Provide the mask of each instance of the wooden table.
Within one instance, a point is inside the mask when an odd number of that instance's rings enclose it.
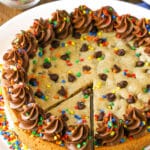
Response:
[[[10,8],[0,3],[0,25],[1,25],[10,19],[18,14],[21,14],[19,13],[23,12],[23,10],[13,9],[15,8]],[[40,5],[47,2],[56,1],[54,0],[41,0],[41,2],[37,5]]]
[[[23,12],[23,10],[19,10],[11,8],[8,7],[0,3],[0,25],[1,25],[10,19],[18,14],[21,14],[19,13]],[[54,1],[56,0],[41,0],[41,1],[38,5],[48,2]],[[136,3],[142,1],[140,0],[123,0],[126,1]]]

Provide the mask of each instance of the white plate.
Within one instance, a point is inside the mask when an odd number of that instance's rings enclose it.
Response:
[[[143,0],[144,2],[150,5],[150,0]]]
[[[0,63],[2,60],[2,56],[6,50],[11,48],[11,42],[14,38],[16,33],[20,32],[20,30],[27,30],[32,24],[34,19],[37,18],[43,17],[44,18],[49,18],[51,13],[57,10],[58,9],[65,9],[69,12],[73,11],[74,9],[80,5],[84,4],[88,6],[90,8],[94,10],[95,10],[103,6],[109,5],[116,9],[119,14],[131,14],[139,18],[144,18],[142,17],[150,18],[150,11],[135,5],[113,0],[103,0],[105,1],[99,0],[71,0],[64,0],[60,1],[52,2],[36,7],[31,9],[27,11],[26,11],[10,20],[6,23],[0,27],[0,54],[1,52],[0,59]],[[0,143],[0,149],[4,150],[8,150],[2,146],[4,145],[1,145],[1,140]]]

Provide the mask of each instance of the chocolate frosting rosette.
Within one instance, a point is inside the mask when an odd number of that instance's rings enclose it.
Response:
[[[25,84],[21,82],[19,84],[15,84],[10,88],[9,89],[10,94],[11,92],[10,97],[10,107],[13,109],[21,110],[24,108],[22,108],[23,106],[28,104],[29,103],[35,102],[34,101],[33,97],[33,93],[32,89]]]
[[[11,66],[9,65],[16,65],[17,68],[21,68],[22,67],[26,70],[28,69],[29,65],[29,61],[27,53],[26,54],[25,50],[21,49],[23,50],[19,49],[21,50],[10,49],[12,50],[9,50],[4,54],[3,59],[4,63],[3,67],[6,69],[7,69]]]
[[[17,34],[15,39],[13,40],[12,45],[14,49],[24,49],[27,53],[29,57],[29,58],[33,58],[34,57],[37,50],[38,44],[38,43],[35,37],[31,32],[27,31],[22,31],[21,33]]]
[[[145,132],[146,128],[146,116],[142,113],[145,113],[140,110],[136,108],[130,108],[132,109],[128,110],[127,114],[124,115],[125,121],[125,128],[127,132],[127,136],[130,136],[137,137],[141,135]]]
[[[109,6],[104,6],[106,7],[102,7],[102,8],[95,11],[93,16],[95,23],[94,25],[99,29],[97,30],[102,30],[106,32],[110,32],[114,30],[114,26],[117,15],[118,16],[114,9],[113,8]]]
[[[22,111],[20,116],[21,116],[19,124],[19,127],[23,129],[30,130],[35,129],[38,124],[40,112],[39,106],[37,104],[33,103],[28,103],[30,104],[24,105],[23,110],[24,111]]]
[[[12,86],[13,84],[21,82],[25,82],[23,83],[27,82],[28,78],[27,80],[27,75],[24,69],[20,68],[15,67],[17,66],[11,65],[8,69],[4,69],[2,75],[3,80],[2,83],[3,86],[6,87]]]
[[[117,34],[118,37],[126,40],[129,41],[133,39],[134,39],[135,36],[133,32],[134,32],[135,25],[137,21],[137,18],[133,17],[133,16],[126,14],[128,15],[124,15],[117,17],[115,27]]]
[[[52,19],[51,17],[50,22],[53,26],[53,28],[55,32],[55,37],[62,40],[63,39],[67,38],[72,32],[72,25],[71,23],[69,14],[64,10],[58,10],[52,14]]]
[[[46,121],[44,130],[43,135],[44,135],[43,138],[45,140],[52,142],[60,141],[64,132],[64,131],[66,127],[64,122],[61,118],[53,117],[55,116],[51,117],[49,121]]]
[[[135,27],[135,31],[134,33],[136,37],[134,45],[137,47],[142,46],[140,45],[150,46],[150,20],[145,20],[147,19],[143,18],[137,22]]]
[[[95,138],[101,146],[102,145],[114,145],[120,143],[122,138],[124,138],[124,130],[122,120],[119,120],[118,117],[113,114],[110,114],[106,116],[105,115],[102,122],[100,123],[98,123],[98,125],[97,130],[96,128],[97,134],[96,133]]]
[[[136,38],[134,42],[134,44],[137,48],[138,47],[142,45],[146,45],[145,46],[144,52],[150,56],[150,20],[143,18],[142,19],[138,21],[136,25],[134,35],[135,33]]]
[[[38,41],[39,46],[44,47],[48,45],[49,43],[50,45],[51,40],[54,38],[55,34],[53,30],[52,26],[49,22],[48,20],[45,20],[42,18],[38,19],[35,19],[33,24],[30,28],[30,30],[35,36]]]
[[[72,22],[74,30],[75,30],[75,32],[79,33],[83,33],[90,32],[93,28],[94,24],[93,23],[93,16],[92,18],[93,13],[92,10],[87,7],[88,6],[83,5],[81,6],[80,7],[75,9],[73,13],[72,11],[71,18]]]
[[[76,126],[72,126],[72,130],[66,133],[68,134],[66,139],[65,140],[66,145],[68,149],[73,150],[89,150],[91,149],[90,144],[89,136],[90,130],[88,126],[89,125],[84,124],[86,125],[82,124],[80,124]]]

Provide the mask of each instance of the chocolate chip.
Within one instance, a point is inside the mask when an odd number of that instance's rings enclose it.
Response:
[[[98,45],[102,43],[106,42],[107,39],[105,38],[100,38],[96,40],[96,41]]]
[[[86,65],[82,67],[82,70],[85,71],[90,71],[91,69],[91,67]]]
[[[116,54],[120,56],[124,56],[125,54],[125,50],[124,49],[121,49],[117,50]]]
[[[148,101],[148,105],[150,105],[150,98]]]
[[[76,39],[80,39],[81,35],[81,34],[77,32],[73,32],[72,36]]]
[[[84,43],[81,48],[80,51],[83,52],[88,51],[88,45],[85,43]]]
[[[104,111],[102,111],[99,113],[98,120],[98,121],[102,121],[104,117],[105,114]]]
[[[62,54],[60,58],[63,60],[67,60],[71,57],[67,54],[64,54],[63,56]]]
[[[134,42],[133,46],[134,44],[134,47],[138,48],[139,46],[138,42]]]
[[[145,68],[144,73],[150,74],[150,69],[146,69]]]
[[[106,75],[108,74],[101,73],[100,75],[99,73],[99,78],[104,81],[106,81],[108,76]]]
[[[114,65],[112,69],[113,72],[118,73],[121,71],[121,68],[115,64]]]
[[[130,104],[135,103],[136,99],[135,96],[130,95],[128,99],[127,97],[127,102]]]
[[[64,87],[62,85],[60,90],[58,90],[58,94],[62,96],[66,96],[67,94],[67,93]]]
[[[149,127],[150,123],[150,118],[147,117],[147,124]]]
[[[52,48],[58,48],[60,46],[60,42],[57,40],[53,40],[51,43]]]
[[[87,88],[82,90],[83,95],[90,95],[92,92],[92,88]]]
[[[37,86],[38,84],[38,82],[36,78],[30,78],[29,83],[29,84],[33,86]]]
[[[136,67],[140,67],[144,66],[144,62],[142,61],[137,61],[136,63]]]
[[[106,96],[106,97],[110,102],[115,100],[116,99],[116,95],[113,93],[108,93]]]
[[[96,41],[98,45],[104,42],[103,41],[101,38],[100,38]]]
[[[44,112],[45,116],[44,114],[44,119],[49,119],[51,115],[51,113],[47,113],[45,114]]]
[[[44,62],[43,65],[44,68],[47,69],[51,67],[51,63],[49,62]]]
[[[65,114],[63,114],[60,116],[63,121],[65,121],[69,120],[68,116]]]
[[[147,84],[146,87],[149,91],[150,89],[150,84]]]
[[[98,51],[94,53],[94,58],[98,58],[102,56],[102,52],[100,51]]]
[[[84,102],[77,102],[78,109],[81,110],[85,108],[85,106]]]
[[[57,82],[59,78],[59,76],[57,74],[53,73],[54,74],[49,74],[49,76],[52,81]]]
[[[73,82],[77,79],[76,78],[73,74],[69,73],[68,76],[68,80],[69,82]]]
[[[40,107],[38,107],[39,113],[40,115],[44,117],[45,113],[43,109]]]
[[[42,98],[44,96],[43,92],[39,91],[36,91],[35,94],[35,96],[39,97],[37,98]]]
[[[128,82],[126,81],[122,81],[118,83],[117,82],[117,86],[121,88],[125,88],[128,84]]]
[[[98,31],[97,27],[94,26],[91,30],[90,32],[97,33]]]

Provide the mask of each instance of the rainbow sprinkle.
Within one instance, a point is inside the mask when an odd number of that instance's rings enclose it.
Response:
[[[7,143],[9,148],[12,150],[28,150],[28,148],[21,143],[18,139],[14,132],[9,129],[9,124],[6,117],[4,110],[4,100],[2,94],[2,88],[0,83],[0,136],[2,136],[5,142],[6,143]],[[0,76],[1,74],[1,67],[0,69]]]

